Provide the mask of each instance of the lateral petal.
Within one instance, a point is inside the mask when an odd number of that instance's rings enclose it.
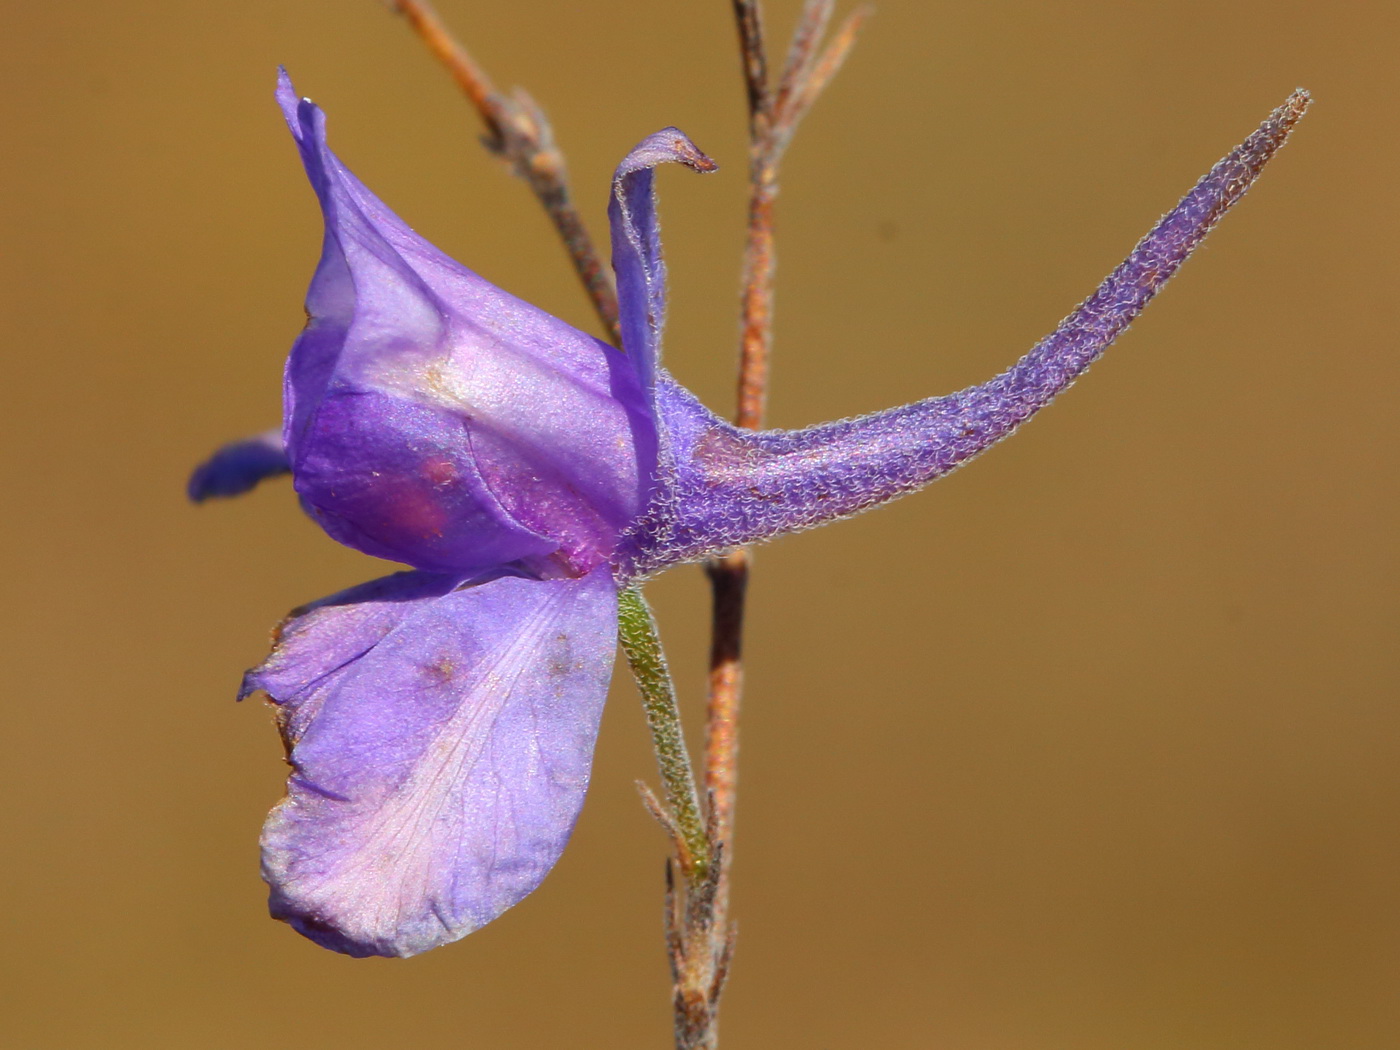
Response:
[[[293,768],[286,797],[272,812],[263,831],[263,873],[271,888],[271,913],[325,947],[356,956],[409,956],[462,937],[495,918],[534,889],[558,859],[580,811],[614,655],[617,589],[606,566],[581,578],[544,581],[507,576],[455,587],[450,577],[408,572],[329,600],[289,623],[272,658],[250,674],[246,687],[266,689],[276,704]]]

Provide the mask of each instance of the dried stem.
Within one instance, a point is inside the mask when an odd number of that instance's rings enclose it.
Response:
[[[431,52],[447,69],[487,125],[483,145],[509,162],[514,173],[528,183],[557,229],[577,273],[610,340],[621,346],[616,291],[570,194],[565,159],[556,144],[547,117],[528,95],[518,89],[509,97],[498,93],[485,73],[425,3],[414,0],[389,0],[390,9],[403,16]]]
[[[728,914],[728,891],[734,832],[739,746],[738,716],[742,691],[742,644],[745,601],[750,562],[748,550],[740,549],[705,565],[712,593],[712,636],[709,668],[705,765],[705,780],[719,868],[714,920],[722,933]]]
[[[750,153],[750,192],[741,299],[740,350],[736,423],[754,430],[763,425],[769,374],[774,270],[774,212],[780,161],[799,123],[842,64],[868,11],[863,9],[848,18],[824,50],[821,46],[834,0],[809,0],[796,28],[776,94],[769,87],[759,0],[733,0],[749,107]],[[682,1050],[708,1050],[718,1045],[718,1007],[733,950],[734,928],[729,918],[729,888],[733,851],[739,746],[739,713],[742,690],[742,631],[751,555],[741,548],[706,565],[712,592],[712,628],[705,761],[713,871],[701,894],[693,891],[684,915],[685,929],[668,934],[676,983],[676,1046]],[[670,923],[680,921],[677,907],[668,908]]]
[[[748,105],[751,123],[768,115],[770,108],[768,92],[768,76],[766,54],[763,37],[761,7],[758,0],[732,0],[738,30],[742,68],[748,95]]]
[[[750,195],[741,301],[741,334],[736,423],[751,430],[761,428],[765,411],[772,332],[772,303],[774,270],[774,212],[780,162],[799,124],[845,60],[870,9],[862,7],[846,19],[825,49],[820,46],[833,9],[833,0],[809,0],[797,25],[776,94],[771,93],[766,84],[754,84],[754,76],[766,76],[766,62],[762,56],[761,21],[756,0],[734,0],[750,108]]]

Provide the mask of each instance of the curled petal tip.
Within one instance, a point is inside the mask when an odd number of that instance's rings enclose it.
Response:
[[[612,260],[617,282],[622,348],[633,362],[649,396],[654,392],[666,303],[666,277],[658,226],[654,188],[654,168],[663,163],[680,163],[701,174],[715,171],[718,165],[704,153],[679,129],[669,126],[644,138],[619,164],[614,177],[609,212],[612,241]]]
[[[685,133],[674,127],[667,127],[643,139],[624,159],[617,170],[617,178],[664,163],[680,163],[699,173],[710,173],[718,170],[718,164],[697,147]]]
[[[718,170],[719,164],[696,147],[692,141],[682,133],[677,132],[672,144],[678,160],[699,173],[711,173]]]

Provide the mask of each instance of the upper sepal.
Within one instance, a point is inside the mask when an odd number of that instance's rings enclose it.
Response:
[[[433,571],[465,573],[516,561],[556,557],[580,575],[603,561],[649,500],[658,450],[651,405],[635,366],[605,344],[501,290],[453,261],[411,230],[349,172],[326,144],[325,115],[310,101],[298,98],[284,73],[277,94],[326,220],[321,258],[307,296],[308,324],[293,348],[286,370],[284,432],[297,490],[322,525],[336,538],[368,553]]]

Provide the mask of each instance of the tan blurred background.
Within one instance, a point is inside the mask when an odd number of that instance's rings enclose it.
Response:
[[[1261,183],[1105,362],[1025,432],[966,471],[889,509],[761,551],[753,590],[736,902],[742,937],[724,1017],[725,1048],[1033,1050],[1391,1048],[1400,1045],[1400,728],[1396,659],[1397,89],[1398,8],[1390,3],[882,3],[851,63],[797,140],[784,177],[774,424],[797,425],[959,388],[1000,371],[1091,290],[1150,224],[1299,83],[1318,103]],[[216,444],[276,422],[280,367],[318,249],[318,214],[271,96],[279,62],[329,111],[333,144],[363,178],[427,236],[498,283],[585,327],[592,319],[533,200],[477,147],[474,119],[404,27],[374,1],[8,2],[0,66],[5,548],[0,1044],[21,1048],[659,1048],[670,1044],[660,920],[662,838],[636,801],[633,780],[654,775],[631,685],[620,679],[606,717],[591,796],[571,848],[541,891],[483,932],[412,962],[353,961],[322,951],[266,917],[254,842],[285,771],[266,711],[231,694],[284,610],[383,571],[303,521],[284,482],[236,502],[191,509],[181,497],[186,470]],[[667,363],[713,405],[729,409],[743,189],[743,114],[728,3],[479,3],[439,5],[502,84],[525,84],[553,117],[590,222],[600,231],[610,168],[643,133],[677,123],[725,166],[719,177],[660,179],[674,290]],[[705,590],[689,568],[651,586],[690,706],[699,699]],[[770,2],[770,29],[786,35],[798,4]]]

